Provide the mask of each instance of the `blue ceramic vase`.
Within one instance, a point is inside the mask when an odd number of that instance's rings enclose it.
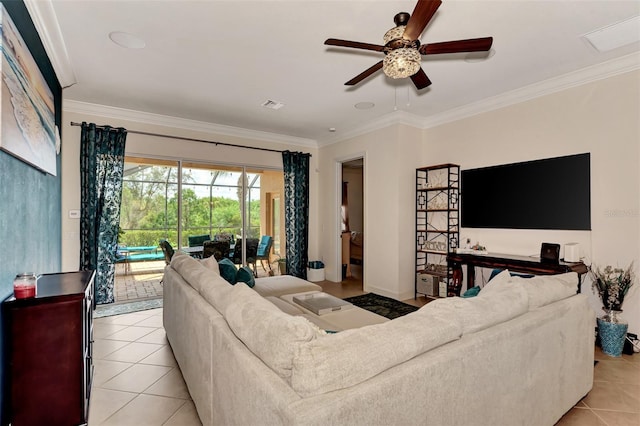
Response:
[[[610,356],[617,357],[621,356],[629,324],[620,317],[621,310],[605,310],[606,314],[603,316],[597,319],[598,331],[603,353]]]

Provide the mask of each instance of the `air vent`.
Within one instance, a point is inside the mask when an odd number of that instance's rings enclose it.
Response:
[[[284,103],[277,101],[271,100],[267,100],[261,105],[264,107],[275,110],[278,110],[284,107]]]

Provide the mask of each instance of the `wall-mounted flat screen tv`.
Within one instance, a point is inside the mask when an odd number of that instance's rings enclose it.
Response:
[[[466,170],[461,170],[461,227],[478,228],[543,229],[556,230],[591,230],[590,199],[590,153],[574,155]]]

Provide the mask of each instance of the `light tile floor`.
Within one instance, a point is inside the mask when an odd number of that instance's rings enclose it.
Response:
[[[162,323],[162,308],[133,313],[94,319],[94,346],[93,351],[95,368],[90,405],[89,426],[102,426],[116,425],[181,426],[201,425],[197,413],[165,335]]]
[[[94,320],[94,354],[95,372],[90,407],[89,426],[108,425],[188,426],[201,424],[162,327],[162,308]],[[559,420],[556,426],[640,426],[640,354],[615,358],[603,354],[599,348],[595,348],[595,358],[600,361],[594,368],[594,383],[592,391]],[[342,283],[320,282],[323,290],[341,298],[362,294],[361,282],[346,280]],[[421,307],[428,301],[423,297],[415,300],[404,301]]]

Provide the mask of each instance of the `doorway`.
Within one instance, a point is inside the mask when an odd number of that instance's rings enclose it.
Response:
[[[342,189],[340,209],[341,229],[342,283],[362,289],[363,285],[364,239],[364,177],[364,158],[361,157],[342,162]]]

